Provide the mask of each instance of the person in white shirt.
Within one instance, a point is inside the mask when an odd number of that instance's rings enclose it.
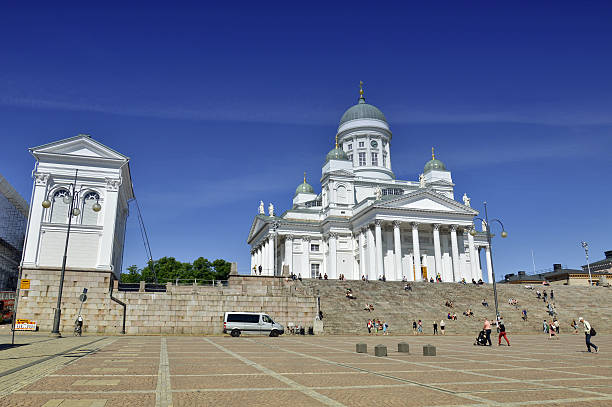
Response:
[[[579,322],[583,324],[584,328],[586,343],[587,348],[588,352],[591,352],[591,347],[595,348],[595,353],[598,353],[598,347],[590,341],[592,335],[591,332],[591,326],[589,322],[583,319],[585,318],[581,317],[580,316],[579,321]]]

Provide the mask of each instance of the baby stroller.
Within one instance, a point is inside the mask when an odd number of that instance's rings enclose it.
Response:
[[[481,330],[479,333],[477,338],[475,342],[474,341],[474,345],[482,346],[486,346],[486,334],[484,330]]]

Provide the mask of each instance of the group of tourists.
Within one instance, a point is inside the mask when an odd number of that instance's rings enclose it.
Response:
[[[367,322],[367,326],[368,334],[373,334],[371,333],[377,334],[381,331],[383,335],[388,335],[388,329],[389,325],[384,321],[377,320],[373,319],[369,319]]]

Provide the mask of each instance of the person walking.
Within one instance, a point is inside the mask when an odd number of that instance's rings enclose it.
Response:
[[[491,331],[491,324],[490,322],[486,317],[484,321],[483,330],[485,331],[486,337],[486,343],[489,345],[487,346],[492,346],[491,337],[490,339]]]
[[[592,336],[596,334],[595,330],[591,327],[590,323],[587,321],[582,317],[579,317],[579,322],[583,324],[584,328],[585,335],[585,339],[588,352],[591,352],[591,347],[595,348],[595,353],[598,353],[598,347],[590,341]]]
[[[418,333],[421,334],[423,333],[422,322],[423,321],[419,320],[417,326]]]
[[[554,301],[554,290],[551,289],[550,294],[550,300],[553,301]]]
[[[367,326],[368,334],[371,334],[371,325],[372,321],[370,320],[367,321]]]
[[[444,335],[445,335],[445,321],[442,319],[440,322],[440,326],[441,334]]]
[[[388,335],[387,328],[388,330],[388,325],[384,320],[382,323],[383,331],[383,335]]]
[[[498,322],[499,335],[498,338],[498,346],[501,346],[501,341],[502,337],[506,340],[507,344],[507,346],[510,346],[510,344],[506,334],[506,330],[505,325],[502,319],[501,318]]]
[[[438,326],[437,321],[433,321],[433,335],[438,335]]]
[[[413,335],[416,335],[417,333],[417,325],[416,320],[413,320]]]

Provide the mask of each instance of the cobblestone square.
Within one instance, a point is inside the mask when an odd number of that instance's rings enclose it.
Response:
[[[545,335],[510,335],[511,346],[478,347],[473,345],[474,338],[462,336],[289,336],[274,338],[256,336],[235,338],[220,336],[95,336],[51,338],[42,334],[20,334],[15,339],[22,346],[0,350],[0,406],[39,407],[213,406],[227,404],[245,406],[291,405],[296,406],[520,406],[534,405],[569,406],[611,406],[612,399],[612,340],[602,335],[593,339],[600,347],[601,353],[587,353],[583,335],[562,335],[559,341],[549,341]],[[424,344],[436,345],[438,356],[426,357],[421,354]],[[388,357],[374,357],[374,347],[378,344],[387,345]],[[398,342],[409,342],[411,354],[397,352]],[[355,353],[355,343],[367,343],[368,354]],[[0,335],[2,343],[10,341],[9,335]]]

